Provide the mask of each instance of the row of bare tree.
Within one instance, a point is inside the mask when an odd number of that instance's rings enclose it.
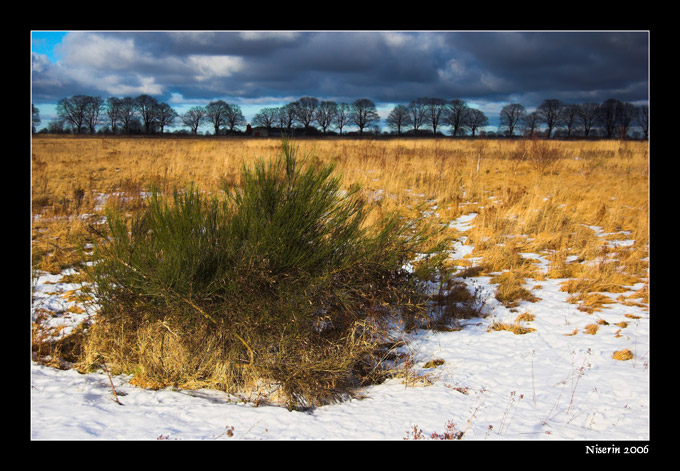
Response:
[[[163,134],[168,127],[177,125],[178,119],[194,136],[202,125],[211,126],[213,135],[232,134],[247,124],[239,105],[216,99],[205,106],[195,106],[180,115],[171,106],[148,95],[133,97],[110,97],[105,100],[97,96],[76,95],[61,99],[57,104],[58,119],[48,125],[46,132],[95,133],[98,126],[114,134]],[[596,134],[608,138],[625,138],[636,124],[646,140],[648,136],[649,111],[647,105],[637,106],[610,98],[602,103],[565,104],[556,99],[546,99],[531,113],[520,103],[506,104],[500,112],[499,135],[506,136],[543,134],[547,138],[553,137],[558,129],[566,137],[580,136],[591,137]],[[364,98],[347,103],[319,100],[313,97],[303,97],[283,106],[262,108],[253,118],[252,125],[266,128],[291,131],[297,127],[318,132],[316,124],[324,135],[334,128],[341,135],[345,127],[352,125],[359,129],[359,135],[370,132],[378,135],[380,118],[375,105],[370,99]],[[462,136],[470,132],[472,137],[489,124],[488,117],[480,110],[470,106],[464,100],[420,97],[407,104],[398,104],[390,112],[384,123],[397,135],[441,134],[440,127],[449,127],[453,136]],[[33,130],[40,122],[39,111],[33,106]]]
[[[525,135],[534,135],[538,132],[541,125],[545,126],[545,136],[550,138],[558,128],[564,130],[566,138],[578,135],[590,138],[596,130],[600,130],[603,137],[608,138],[624,138],[628,136],[630,131],[635,125],[639,127],[645,139],[649,137],[649,112],[648,105],[637,106],[611,98],[601,103],[565,104],[556,99],[546,99],[538,106],[535,111],[529,112],[520,103],[515,103],[504,106],[500,113],[500,127],[508,135],[512,135],[517,128],[521,129]]]
[[[274,128],[285,129],[290,131],[294,126],[298,125],[304,129],[312,128],[314,123],[318,123],[325,135],[334,126],[341,135],[344,128],[349,125],[357,126],[360,135],[371,129],[376,129],[380,120],[375,103],[367,98],[358,99],[351,103],[337,103],[333,101],[320,101],[313,97],[303,97],[298,100],[280,107],[267,107],[262,109],[254,116],[253,123],[257,126],[261,126],[270,130]]]
[[[565,104],[556,99],[546,99],[535,110],[530,112],[520,103],[512,103],[504,106],[500,112],[500,120],[499,133],[504,136],[524,135],[534,136],[540,133],[549,138],[553,137],[555,130],[560,129],[566,137],[580,136],[591,137],[596,129],[602,130],[601,135],[607,138],[617,138],[626,137],[633,126],[638,124],[646,140],[648,136],[649,113],[647,104],[639,107],[610,98],[603,103]],[[473,138],[478,130],[488,125],[488,118],[481,110],[470,107],[464,100],[456,99],[449,101],[438,98],[420,98],[405,105],[397,105],[390,113],[386,121],[390,128],[401,134],[405,128],[410,128],[412,133],[417,134],[421,126],[429,126],[435,135],[439,126],[450,126],[452,136],[462,136],[469,130]]]
[[[151,96],[144,94],[136,97],[110,97],[105,100],[98,96],[77,95],[60,99],[56,107],[58,119],[48,125],[47,132],[71,132],[77,134],[86,133],[95,134],[97,126],[105,126],[112,134],[163,134],[167,128],[176,125],[178,119],[196,135],[199,127],[209,118],[216,121],[216,132],[226,125],[230,131],[246,123],[239,106],[227,104],[223,101],[215,101],[204,107],[195,107],[180,115],[169,105]],[[33,128],[40,122],[39,113],[33,106]]]

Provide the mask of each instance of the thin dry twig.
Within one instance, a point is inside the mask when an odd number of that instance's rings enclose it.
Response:
[[[107,375],[110,383],[115,402],[119,404],[119,405],[123,405],[118,398],[118,395],[114,385],[112,379],[111,375],[106,365],[105,359],[104,361],[102,358],[102,362],[103,368]]]

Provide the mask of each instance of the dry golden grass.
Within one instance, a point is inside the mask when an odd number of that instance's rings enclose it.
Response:
[[[525,312],[525,313],[518,315],[512,323],[506,323],[494,321],[489,327],[487,331],[508,331],[513,333],[516,335],[523,335],[535,331],[536,329],[524,325],[525,322],[531,322],[535,320],[535,315]]]
[[[500,297],[510,304],[521,299],[531,299],[531,293],[520,287],[523,279],[564,278],[563,289],[586,311],[598,310],[604,301],[645,305],[648,301],[649,213],[649,169],[648,146],[645,142],[597,141],[562,141],[417,139],[361,140],[339,139],[301,139],[295,142],[300,155],[309,155],[315,162],[335,162],[345,184],[360,183],[365,197],[374,206],[374,218],[394,210],[411,219],[429,213],[429,220],[446,228],[441,237],[466,236],[477,262],[457,259],[456,266],[497,277]],[[95,227],[103,212],[103,204],[115,204],[132,213],[144,203],[141,194],[153,184],[166,191],[194,182],[204,191],[217,192],[223,184],[239,185],[241,167],[259,158],[273,157],[281,151],[279,139],[106,137],[50,136],[34,136],[32,143],[32,252],[34,269],[56,273],[83,260],[84,255],[76,249],[89,241],[88,226]],[[457,217],[477,212],[471,230],[459,233],[447,226]],[[604,299],[600,292],[615,293],[628,291],[634,283],[645,283],[636,298]],[[537,268],[535,261],[521,256],[525,253],[539,254],[549,262],[546,274]],[[633,245],[616,242],[634,239]]]
[[[519,322],[531,322],[535,320],[535,315],[527,312],[526,312],[516,317],[518,318],[514,321]]]
[[[358,183],[374,211],[367,225],[393,210],[410,219],[428,215],[427,220],[442,228],[441,238],[461,238],[475,250],[464,259],[449,261],[459,277],[486,275],[497,285],[496,298],[510,309],[522,301],[538,300],[525,286],[536,286],[535,280],[557,279],[579,309],[590,314],[611,303],[648,307],[649,207],[649,148],[644,142],[416,139],[364,140],[332,139],[298,139],[299,155],[307,155],[316,163],[334,162],[346,186]],[[251,165],[257,158],[274,158],[282,150],[279,139],[206,138],[86,137],[38,135],[32,141],[32,258],[34,270],[58,273],[87,260],[87,246],[103,217],[106,205],[113,205],[131,214],[144,206],[144,194],[153,185],[165,193],[192,183],[205,192],[218,192],[225,185],[240,186],[242,165]],[[259,395],[262,391],[261,376],[240,358],[217,359],[225,365],[223,370],[211,368],[226,339],[213,337],[204,357],[188,354],[196,350],[190,342],[209,335],[182,335],[187,327],[158,321],[137,328],[111,330],[102,322],[88,329],[89,342],[82,344],[82,329],[58,343],[43,342],[46,332],[34,332],[34,351],[58,364],[61,357],[84,366],[103,360],[123,371],[136,367],[134,381],[143,388],[171,384],[187,388],[241,385]],[[441,300],[442,319],[446,320],[447,303],[469,302],[474,296],[459,279],[448,284],[446,299]],[[525,324],[535,319],[526,312],[509,323],[494,322],[490,329],[526,334],[536,330]],[[136,344],[139,352],[151,352],[143,363],[135,362],[136,353],[113,348],[87,348],[98,343]],[[458,232],[450,222],[469,213],[477,213],[468,231]],[[404,381],[426,384],[428,379],[404,368]],[[120,351],[120,358],[99,358],[99,351]],[[548,266],[544,271],[536,259],[525,254],[538,254]],[[583,332],[594,334],[602,323],[592,323]],[[616,359],[631,359],[624,353],[616,352]],[[227,368],[228,364],[243,364],[242,368]],[[275,392],[262,400],[275,400]]]
[[[538,300],[531,292],[522,286],[524,281],[524,273],[515,271],[506,271],[501,274],[492,278],[492,283],[498,283],[498,288],[495,295],[496,299],[506,306],[510,308],[518,306],[520,301],[527,301],[534,302]]]
[[[589,324],[585,327],[584,332],[585,333],[591,335],[595,335],[599,329],[599,325],[597,324]]]
[[[507,331],[511,332],[516,335],[523,335],[535,331],[536,329],[529,327],[523,325],[518,322],[510,323],[493,322],[488,329],[488,331]]]
[[[632,352],[628,349],[626,349],[619,351],[615,351],[612,356],[615,360],[624,361],[632,359],[634,356]]]

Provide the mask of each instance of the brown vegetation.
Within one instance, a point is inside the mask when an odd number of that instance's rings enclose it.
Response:
[[[459,238],[475,248],[470,257],[446,261],[459,276],[491,276],[498,287],[496,298],[510,308],[537,298],[524,285],[528,280],[557,279],[579,309],[592,314],[608,303],[648,303],[649,211],[649,156],[646,142],[605,141],[558,141],[422,139],[358,140],[332,139],[302,139],[296,142],[300,155],[309,155],[315,165],[333,162],[346,185],[360,184],[362,196],[373,209],[366,221],[368,225],[395,211],[408,220],[425,215],[442,230],[440,239]],[[205,192],[218,194],[223,187],[239,188],[243,164],[250,166],[257,158],[269,158],[280,152],[280,139],[103,137],[53,136],[35,135],[32,142],[32,269],[56,274],[69,267],[79,270],[89,257],[88,244],[95,239],[107,204],[131,216],[142,208],[151,185],[166,193],[194,182]],[[140,348],[164,350],[158,361],[169,361],[167,351],[191,351],[190,346],[171,348],[182,341],[177,334],[190,327],[159,322],[133,333]],[[442,309],[472,295],[454,284],[441,301]],[[471,212],[478,214],[467,231],[458,231],[450,222]],[[520,325],[521,318],[512,324],[495,324],[495,328],[527,333],[533,329]],[[634,284],[642,284],[634,298],[617,298],[612,294],[630,290]],[[538,254],[547,264],[547,270],[540,269],[536,259],[523,254]],[[209,358],[191,358],[197,371]],[[158,370],[160,365],[152,363],[142,365],[146,372]],[[100,330],[106,342],[117,342],[116,337]],[[233,361],[249,364],[247,356]],[[80,351],[70,345],[68,351]]]
[[[388,140],[308,139],[297,141],[301,154],[311,154],[319,163],[333,161],[347,184],[358,183],[368,200],[374,205],[376,217],[396,208],[408,218],[430,210],[434,219],[446,225],[458,216],[474,212],[479,214],[472,229],[464,233],[475,248],[475,257],[483,257],[486,271],[518,270],[533,271],[533,261],[521,258],[521,252],[544,253],[551,261],[548,276],[581,280],[593,285],[578,287],[581,292],[597,291],[646,278],[649,237],[648,224],[648,148],[645,142],[596,141],[563,141],[546,143],[559,154],[547,172],[536,170],[531,141],[515,140],[392,139]],[[194,182],[207,191],[218,191],[224,184],[239,186],[241,165],[277,154],[281,142],[277,139],[181,138],[35,136],[32,143],[32,171],[33,255],[35,268],[56,270],[73,264],[77,258],[72,250],[86,233],[85,227],[103,214],[103,204],[116,204],[132,211],[141,207],[143,194],[151,183],[167,190]],[[608,244],[610,238],[635,240],[633,247]],[[601,237],[589,226],[598,226],[606,236]]]

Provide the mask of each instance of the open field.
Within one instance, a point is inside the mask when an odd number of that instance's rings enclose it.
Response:
[[[452,417],[466,438],[565,439],[648,438],[649,292],[649,156],[646,142],[416,139],[366,140],[336,139],[301,139],[293,143],[314,162],[334,162],[346,185],[358,183],[375,219],[394,210],[407,219],[423,217],[441,230],[441,240],[450,240],[448,261],[456,282],[478,288],[485,301],[477,319],[462,318],[439,333],[416,333],[410,348],[410,369],[405,369],[399,383],[374,386],[372,400],[355,405],[363,416],[379,421],[382,408],[389,404],[393,412],[403,400],[417,415],[396,413],[397,424],[374,427],[374,434],[362,430],[342,438],[418,438],[417,424],[427,432],[443,432],[446,417]],[[32,145],[32,248],[34,300],[31,317],[40,338],[63,335],[92,313],[79,267],[88,257],[78,249],[93,237],[88,228],[101,224],[106,205],[113,204],[131,214],[142,207],[152,184],[165,192],[192,182],[205,192],[219,192],[222,185],[239,186],[242,165],[278,154],[282,142],[276,139],[246,139],[67,137],[35,136]],[[259,438],[340,438],[320,423],[291,435],[271,424],[267,430],[251,410],[244,411],[242,426]],[[47,378],[53,374],[34,363],[34,427],[49,422],[48,408],[59,407]],[[205,438],[221,434],[216,428],[198,431],[179,425],[176,433],[187,438]],[[340,412],[331,406],[317,413],[320,421]],[[412,396],[426,398],[431,390],[433,411]],[[129,393],[141,408],[150,399]],[[130,388],[123,378],[115,377],[121,389]],[[64,379],[87,390],[80,379]],[[60,362],[48,357],[42,362],[56,366]],[[306,419],[295,418],[302,430]]]
[[[444,226],[464,215],[478,214],[474,227],[465,233],[469,244],[475,245],[476,256],[484,256],[487,271],[533,266],[532,262],[517,262],[517,253],[550,251],[550,274],[560,273],[616,285],[619,275],[646,276],[648,239],[648,155],[646,142],[584,141],[567,142],[422,140],[338,140],[299,140],[300,154],[310,154],[313,159],[335,162],[346,184],[358,183],[378,214],[395,209],[410,217],[427,210]],[[40,136],[32,142],[32,195],[34,254],[35,268],[47,271],[61,270],[71,263],[72,245],[81,233],[82,226],[102,210],[105,203],[114,200],[133,209],[140,206],[144,194],[152,183],[167,191],[194,181],[204,191],[217,191],[224,182],[238,186],[241,166],[276,154],[281,146],[278,139],[235,139],[53,138]],[[617,240],[624,231],[635,246],[608,249],[602,238]],[[603,249],[612,257],[617,250],[626,257],[618,260],[616,269],[603,261]],[[598,225],[602,234],[589,227]],[[589,265],[586,260],[603,262]]]

